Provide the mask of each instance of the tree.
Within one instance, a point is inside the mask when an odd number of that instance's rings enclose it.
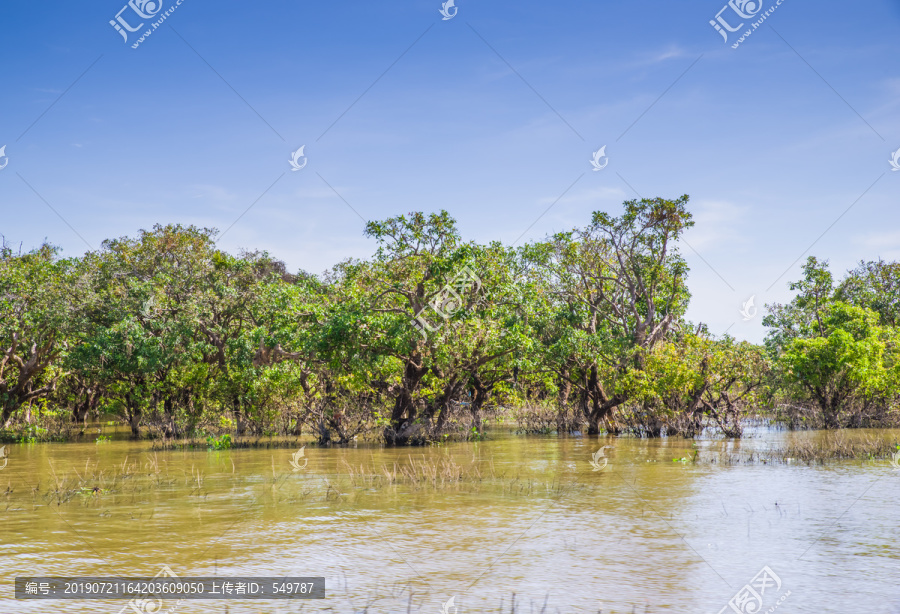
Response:
[[[545,280],[555,297],[559,321],[568,323],[572,330],[558,329],[561,334],[550,343],[552,362],[558,375],[580,389],[582,409],[588,421],[588,433],[597,434],[602,421],[609,433],[621,431],[613,412],[633,394],[628,388],[629,370],[642,370],[645,354],[662,340],[685,311],[690,297],[686,285],[687,265],[679,255],[676,243],[682,232],[694,224],[686,207],[688,200],[686,195],[674,200],[660,198],[625,201],[623,214],[618,218],[596,211],[589,227],[559,234],[532,250],[536,274]]]
[[[15,253],[4,244],[0,249],[0,428],[5,427],[13,415],[24,403],[43,396],[54,390],[63,373],[57,366],[65,352],[83,300],[83,288],[74,274],[74,261],[57,259],[57,249],[47,244],[25,254]]]
[[[201,336],[199,328],[203,306],[204,280],[214,268],[214,230],[175,225],[157,226],[150,231],[142,230],[137,238],[126,237],[104,241],[101,251],[87,254],[81,264],[83,278],[90,284],[92,298],[78,344],[70,356],[69,365],[81,378],[103,388],[109,397],[121,403],[134,436],[139,436],[144,413],[163,405],[167,434],[174,435],[176,402],[189,407],[193,388],[208,375],[216,348]]]
[[[790,288],[798,293],[790,303],[767,306],[770,312],[762,323],[771,328],[766,343],[771,356],[775,359],[780,381],[790,395],[810,400],[818,409],[826,428],[836,428],[844,425],[848,413],[854,408],[857,418],[875,402],[896,396],[895,373],[895,331],[878,323],[886,319],[864,305],[878,305],[888,313],[891,300],[886,291],[889,269],[881,265],[863,266],[853,272],[836,288],[827,263],[811,256],[803,266],[803,279],[790,283]]]
[[[635,411],[641,414],[635,425],[644,435],[659,436],[664,429],[667,435],[681,434],[692,438],[711,425],[729,437],[740,437],[742,430],[741,421],[743,407],[756,403],[757,395],[767,381],[769,367],[763,348],[747,342],[738,342],[729,336],[718,341],[699,331],[695,333],[682,332],[669,342],[659,345],[647,354],[643,371],[635,372],[639,379],[635,384]]]
[[[850,404],[857,403],[866,408],[889,383],[892,375],[886,364],[889,333],[878,325],[878,316],[875,312],[840,302],[834,302],[826,307],[803,336],[793,339],[786,347],[781,357],[790,381],[805,390],[821,411],[826,428],[837,428],[843,425],[841,417]]]
[[[847,303],[872,310],[879,315],[879,324],[896,328],[900,322],[900,262],[889,262],[879,259],[878,261],[860,262],[839,285],[836,291],[836,298]]]

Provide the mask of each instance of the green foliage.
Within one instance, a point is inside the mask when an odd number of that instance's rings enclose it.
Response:
[[[224,434],[217,438],[211,435],[206,437],[207,446],[209,449],[218,450],[224,450],[233,448],[233,443],[231,435],[227,434]]]
[[[872,284],[873,270],[882,271],[889,269],[882,263],[852,271],[836,291],[826,263],[810,258],[804,267],[804,279],[790,286],[799,293],[790,304],[770,307],[771,313],[763,322],[773,328],[766,343],[777,360],[778,375],[785,388],[796,391],[795,395],[809,400],[819,409],[825,427],[835,428],[846,424],[848,416],[859,418],[876,406],[881,414],[900,393],[900,382],[898,378],[897,331],[890,324],[892,320],[886,307],[893,300],[884,292],[876,292]],[[884,314],[869,309],[864,305],[874,305],[886,310]]]
[[[558,234],[547,241],[530,246],[523,251],[539,291],[534,298],[541,306],[535,327],[543,344],[541,361],[555,372],[561,403],[567,403],[572,387],[579,396],[580,409],[588,420],[590,432],[597,432],[602,419],[608,431],[617,432],[621,428],[615,418],[615,409],[635,397],[647,354],[668,338],[683,316],[690,297],[686,284],[687,266],[677,250],[677,242],[682,232],[694,224],[687,208],[688,196],[683,196],[675,200],[649,199],[626,201],[622,216],[614,217],[604,212],[595,212],[589,227]]]
[[[48,433],[48,429],[32,425],[28,425],[17,439],[17,443],[24,443],[33,444],[46,439]]]
[[[75,271],[75,261],[57,259],[58,250],[47,244],[25,254],[15,253],[4,244],[0,248],[0,428],[5,427],[13,414],[29,401],[42,399],[54,391],[62,372],[53,368],[67,352],[67,343],[76,329],[85,294]]]
[[[900,397],[896,326],[900,304],[900,265],[881,261],[862,263],[837,283],[824,262],[810,257],[787,305],[771,305],[764,322],[771,329],[765,347],[711,335],[684,320],[690,299],[687,264],[677,249],[682,233],[694,225],[687,198],[627,200],[618,213],[595,211],[586,224],[519,247],[465,241],[448,212],[416,212],[367,223],[365,233],[375,244],[371,258],[341,262],[323,274],[293,273],[266,252],[225,253],[217,247],[215,229],[159,224],[134,236],[111,239],[81,258],[63,259],[49,244],[24,254],[0,248],[0,427],[26,441],[44,440],[106,412],[130,427],[133,437],[206,438],[210,449],[227,449],[238,437],[311,434],[321,443],[345,444],[375,431],[388,443],[443,442],[449,435],[482,440],[485,420],[502,421],[504,408],[528,408],[518,413],[533,432],[576,431],[696,436],[708,427],[728,436],[740,436],[744,412],[773,401],[818,408],[797,420],[832,425],[889,419]]]
[[[860,262],[857,268],[849,272],[847,276],[840,284],[836,291],[836,299],[874,311],[879,317],[879,325],[897,327],[900,322],[900,263],[879,261]]]

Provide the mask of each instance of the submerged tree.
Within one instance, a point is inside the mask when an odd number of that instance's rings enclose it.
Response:
[[[648,199],[626,201],[624,213],[619,217],[596,211],[588,228],[558,234],[532,250],[536,274],[546,282],[555,299],[560,335],[550,340],[548,350],[559,378],[579,389],[582,409],[587,419],[590,433],[598,433],[602,423],[610,433],[622,430],[615,418],[615,410],[635,393],[629,387],[629,372],[643,369],[646,354],[662,341],[686,310],[690,296],[686,286],[687,265],[678,252],[676,244],[682,233],[694,224],[686,206],[689,199],[686,195],[674,200]]]
[[[528,429],[597,432],[695,436],[708,429],[739,437],[744,413],[770,399],[795,403],[829,427],[888,423],[900,397],[900,365],[896,330],[900,265],[882,261],[863,263],[837,283],[824,262],[811,258],[804,265],[802,279],[790,285],[796,296],[785,305],[772,305],[764,323],[771,328],[765,347],[714,337],[683,319],[688,304],[687,267],[677,248],[678,239],[693,224],[686,197],[627,201],[618,216],[596,211],[587,225],[514,249],[499,243],[465,242],[448,212],[407,214],[369,223],[365,232],[376,244],[372,258],[343,261],[322,275],[294,274],[265,252],[225,253],[216,246],[214,229],[160,224],[133,237],[113,239],[81,258],[63,260],[48,245],[22,255],[3,247],[0,274],[0,422],[18,429],[32,418],[21,407],[41,406],[38,416],[68,412],[76,423],[103,412],[119,416],[136,436],[176,437],[227,433],[251,435],[313,433],[319,442],[343,444],[368,431],[393,444],[427,443],[448,436],[482,437],[484,419],[514,406]]]
[[[767,341],[770,352],[778,361],[781,382],[794,391],[796,396],[809,399],[818,409],[825,428],[836,428],[847,425],[850,417],[858,422],[874,403],[888,404],[898,393],[896,330],[878,324],[883,318],[870,309],[844,302],[842,297],[865,303],[873,300],[858,279],[859,272],[850,276],[840,292],[835,292],[832,275],[828,270],[828,264],[810,256],[803,268],[804,278],[790,285],[798,294],[788,305],[773,305],[763,323],[772,328]]]
[[[25,254],[15,252],[5,244],[0,247],[0,428],[4,427],[24,403],[47,396],[54,390],[59,380],[65,374],[58,366],[70,343],[84,296],[84,287],[74,271],[75,261],[57,259],[57,249],[47,244]]]

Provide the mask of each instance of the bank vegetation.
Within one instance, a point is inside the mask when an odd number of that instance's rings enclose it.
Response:
[[[682,234],[693,225],[687,197],[626,201],[619,217],[596,211],[586,225],[519,247],[463,240],[448,212],[410,214],[368,223],[365,232],[377,248],[370,258],[345,260],[319,276],[291,270],[264,251],[224,252],[216,246],[216,230],[162,224],[134,235],[104,241],[100,249],[70,258],[48,244],[26,252],[4,243],[0,257],[0,429],[5,440],[37,440],[76,434],[89,420],[117,420],[127,425],[133,436],[173,440],[196,437],[312,436],[321,443],[343,444],[362,437],[397,445],[435,442],[447,437],[480,438],[490,421],[515,421],[521,430],[695,437],[705,432],[740,438],[748,415],[767,414],[791,428],[888,426],[897,422],[900,387],[897,334],[900,317],[900,263],[866,261],[836,281],[825,262],[809,257],[789,303],[766,306],[767,341],[760,345],[712,335],[702,323],[687,322],[689,269],[678,248]]]

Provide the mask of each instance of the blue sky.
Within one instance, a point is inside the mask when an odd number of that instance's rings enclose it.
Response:
[[[712,331],[754,340],[762,339],[761,315],[744,322],[738,309],[753,294],[756,305],[786,299],[806,252],[829,260],[839,274],[861,259],[900,258],[900,172],[892,172],[888,159],[900,146],[900,71],[895,43],[900,27],[900,1],[872,0],[863,9],[845,2],[786,0],[735,50],[731,44],[777,1],[765,1],[756,16],[744,21],[722,0],[690,2],[456,2],[456,17],[441,20],[441,2],[269,2],[261,4],[184,0],[137,49],[131,47],[147,24],[125,42],[109,23],[127,3],[107,0],[90,3],[4,3],[0,31],[6,52],[0,70],[3,98],[0,139],[8,159],[0,159],[0,232],[11,242],[32,248],[46,238],[72,255],[160,221],[229,229],[219,242],[226,250],[264,248],[293,268],[319,272],[348,256],[365,257],[375,248],[363,235],[363,222],[417,210],[450,210],[466,239],[528,241],[587,222],[593,210],[617,212],[626,198],[689,195],[697,223],[682,248],[691,268],[691,320],[706,322]],[[725,42],[709,23],[724,6],[726,23],[749,22]],[[121,14],[129,25],[154,21],[176,2],[166,0],[157,16],[143,21],[129,7]],[[601,171],[592,171],[591,154],[606,144],[609,164]],[[307,167],[293,173],[287,160],[303,144]],[[747,15],[757,8],[734,0]]]

